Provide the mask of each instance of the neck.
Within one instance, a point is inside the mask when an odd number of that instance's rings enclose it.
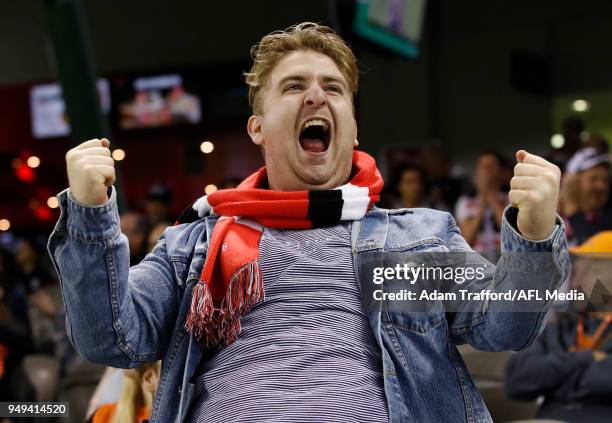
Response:
[[[300,191],[307,190],[311,191],[322,190],[327,190],[336,188],[347,183],[349,180],[340,181],[330,180],[320,184],[312,184],[302,181],[297,180],[291,181],[276,180],[268,176],[267,188],[271,190],[288,192],[291,191]]]

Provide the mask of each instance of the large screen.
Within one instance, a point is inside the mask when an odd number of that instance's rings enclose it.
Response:
[[[189,92],[181,74],[169,74],[155,76],[139,77],[117,84],[120,95],[118,110],[119,118],[119,127],[123,129],[144,128],[167,126],[185,123],[194,124],[201,121],[201,102],[198,96]]]
[[[37,139],[55,137],[64,137],[70,135],[70,125],[61,86],[57,83],[33,85],[30,91],[31,117],[31,124],[33,136]],[[111,108],[111,102],[109,84],[108,80],[100,78],[97,82],[97,86],[103,113],[109,113]]]
[[[353,23],[353,30],[358,34],[386,48],[409,58],[416,58],[419,54],[419,44],[421,40],[424,17],[427,0],[358,0]]]

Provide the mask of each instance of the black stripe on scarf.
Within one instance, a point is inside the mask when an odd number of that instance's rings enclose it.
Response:
[[[341,190],[321,190],[319,191],[309,191],[309,199],[307,217],[312,223],[314,228],[328,226],[332,226],[340,223],[341,219],[343,205],[342,192]]]
[[[199,220],[198,212],[193,208],[195,202],[190,205],[184,210],[183,211],[178,218],[175,223],[175,225],[186,223],[192,223],[198,220]]]

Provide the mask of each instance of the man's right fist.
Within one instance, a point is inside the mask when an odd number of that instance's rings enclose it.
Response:
[[[66,153],[67,171],[70,189],[73,196],[79,203],[90,206],[102,205],[108,202],[107,187],[115,182],[115,174],[114,161],[111,156],[110,143],[107,139],[93,139],[82,143]]]

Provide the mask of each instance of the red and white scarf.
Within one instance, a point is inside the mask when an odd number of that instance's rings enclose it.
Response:
[[[221,190],[199,199],[183,212],[176,224],[192,222],[210,213],[221,216],[215,226],[211,237],[206,260],[198,282],[194,288],[191,307],[185,326],[206,348],[228,345],[236,339],[240,331],[240,317],[249,311],[253,305],[264,298],[263,278],[259,266],[259,243],[264,227],[288,229],[307,229],[335,225],[345,220],[360,220],[379,198],[379,194],[383,186],[383,180],[372,157],[361,151],[354,151],[353,156],[353,168],[351,182],[331,190],[296,191],[286,192],[257,188],[267,185],[266,167],[261,168],[242,182],[237,188]]]

